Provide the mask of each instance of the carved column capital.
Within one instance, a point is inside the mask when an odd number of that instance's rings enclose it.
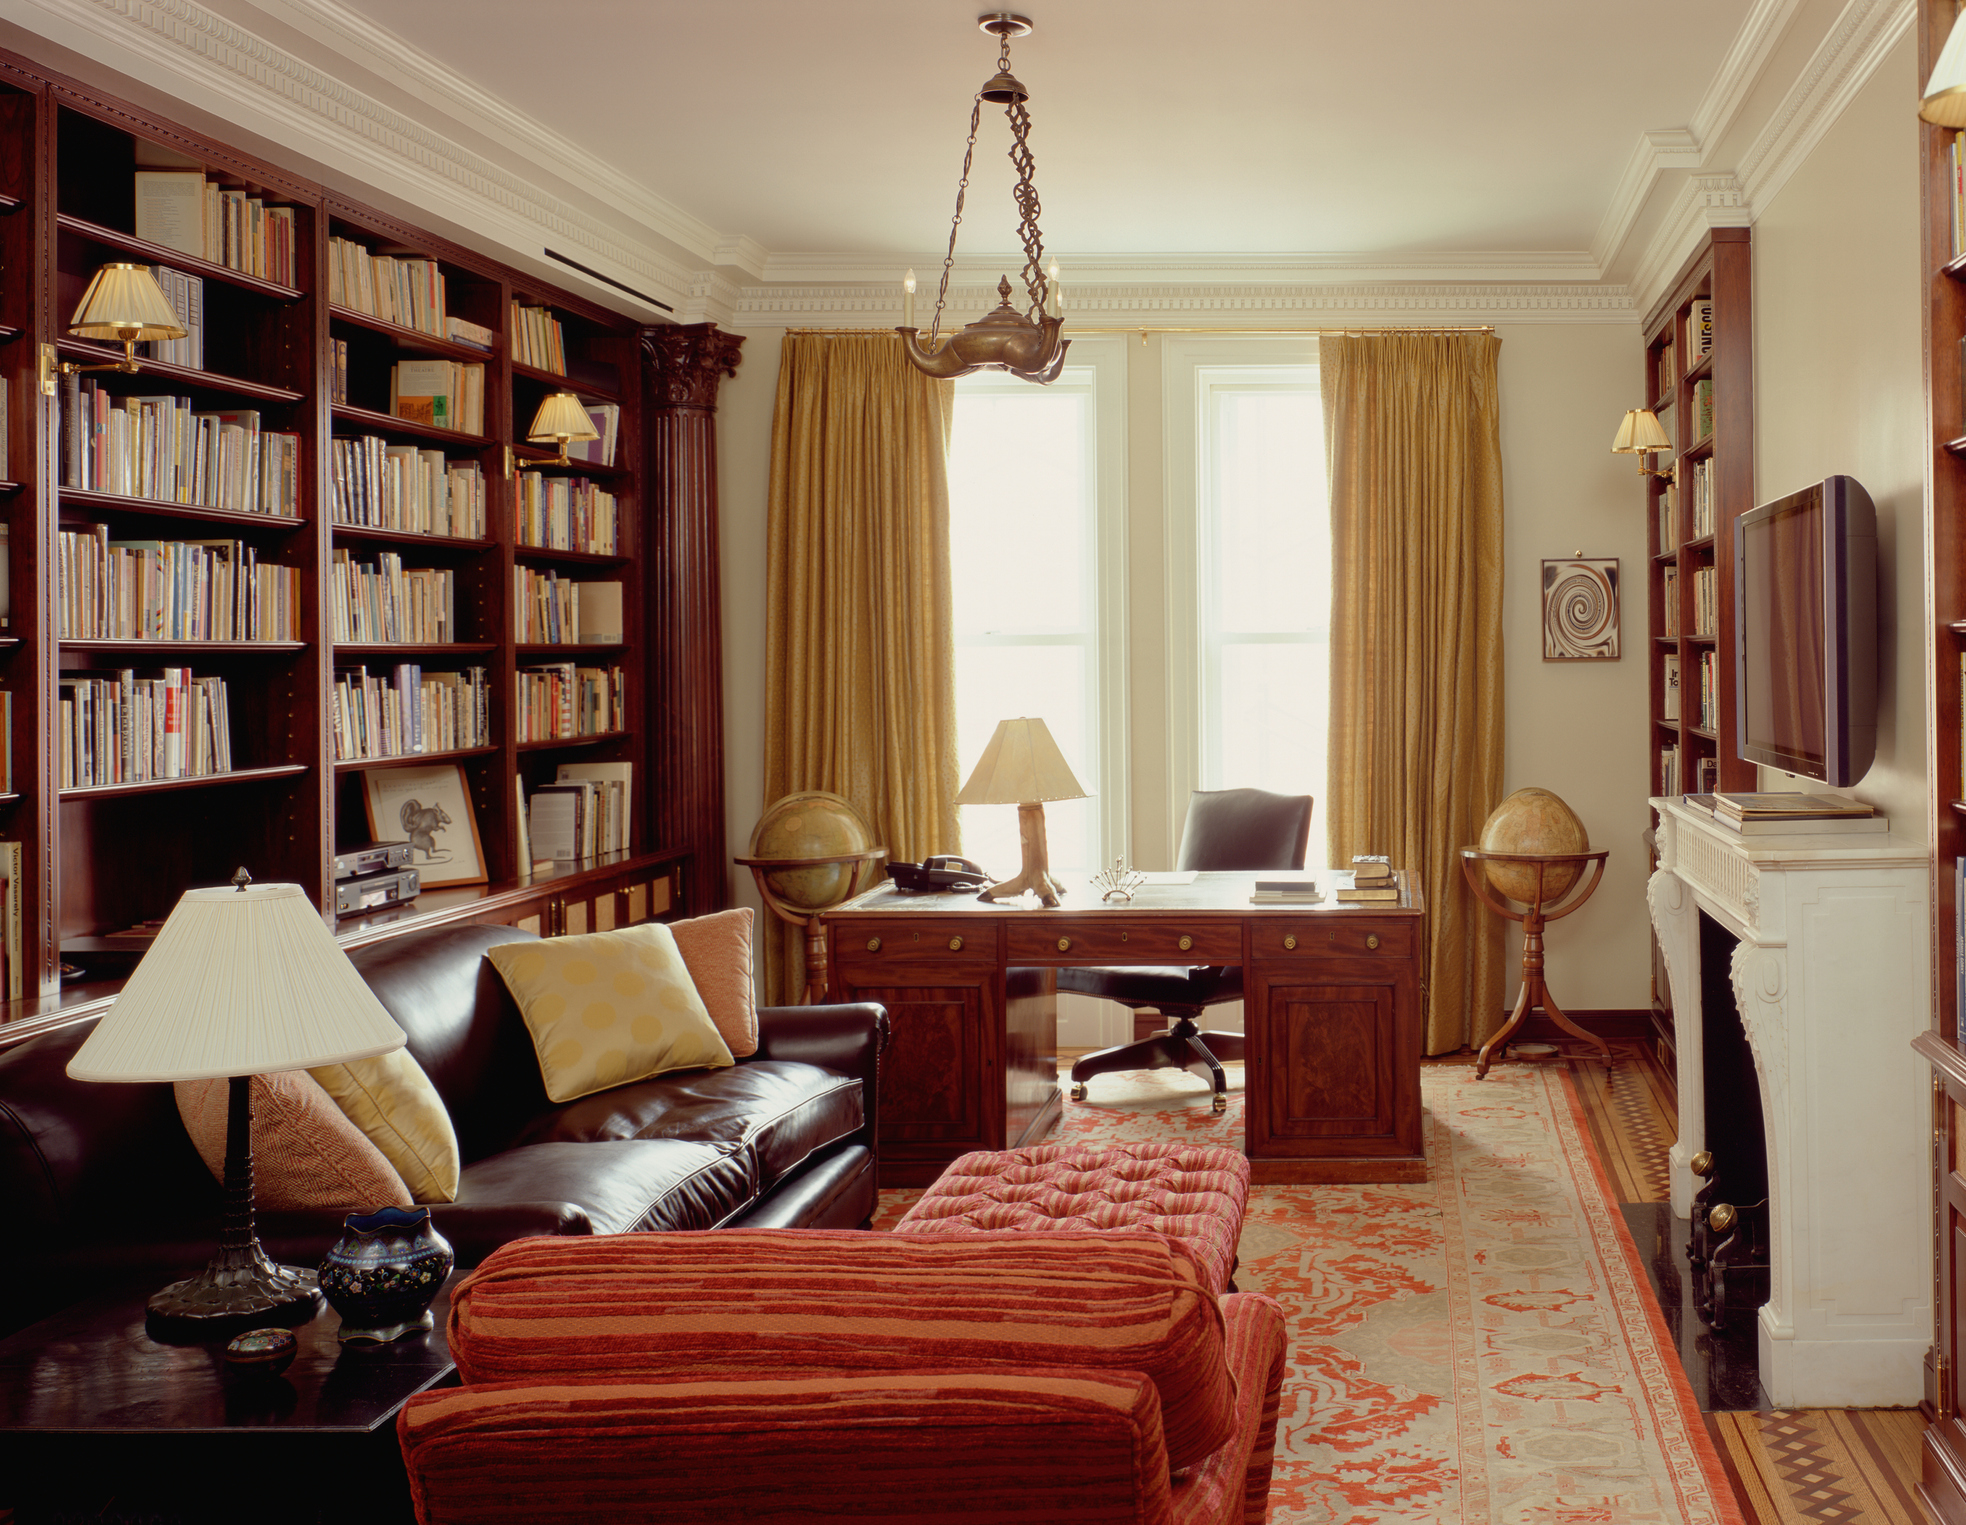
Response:
[[[735,375],[745,337],[720,331],[713,323],[689,325],[655,325],[642,330],[640,342],[647,365],[645,403],[652,413],[684,408],[714,410],[721,379]]]

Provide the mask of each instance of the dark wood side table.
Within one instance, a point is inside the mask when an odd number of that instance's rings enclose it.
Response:
[[[329,1309],[294,1330],[300,1350],[280,1378],[240,1379],[225,1370],[222,1342],[160,1345],[144,1329],[147,1288],[87,1301],[0,1341],[0,1509],[12,1506],[18,1525],[103,1518],[169,1522],[324,1521],[350,1518],[394,1522],[414,1519],[393,1423],[410,1396],[456,1379],[445,1336],[448,1289],[432,1304],[436,1328],[383,1346],[339,1345],[339,1317]]]
[[[1038,1143],[1057,1126],[1063,1103],[1056,1067],[1056,968],[1075,965],[1240,965],[1244,971],[1246,1143],[1254,1180],[1264,1183],[1417,1181],[1426,1179],[1419,1080],[1423,1027],[1424,904],[1403,873],[1396,903],[1252,906],[1253,873],[1201,873],[1192,883],[1144,885],[1128,903],[1104,903],[1082,876],[1071,876],[1068,903],[1054,910],[981,902],[972,893],[909,895],[883,885],[823,914],[832,967],[831,999],[882,1001],[894,1033],[883,1062],[880,1125],[883,1185],[928,1185],[959,1154]],[[1312,869],[1311,875],[1329,884],[1332,871]]]

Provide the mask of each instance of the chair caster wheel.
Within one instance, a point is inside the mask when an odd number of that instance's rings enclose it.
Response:
[[[1213,1098],[1213,1111],[1218,1114],[1224,1113],[1227,1109],[1228,1104],[1226,1095],[1218,1093]]]
[[[1075,1083],[1071,1086],[1070,1093],[1071,1101],[1080,1102],[1086,1100],[1087,1093],[1086,1086],[1080,1083]]]

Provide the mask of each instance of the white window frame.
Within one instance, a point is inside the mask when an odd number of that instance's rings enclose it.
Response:
[[[1211,385],[1260,384],[1281,379],[1279,369],[1318,366],[1318,349],[1315,335],[1199,338],[1170,335],[1163,342],[1162,365],[1166,623],[1168,842],[1178,844],[1191,792],[1203,786],[1201,683],[1205,667],[1200,590],[1210,554],[1209,540],[1203,533],[1202,509],[1210,465],[1204,408]]]
[[[1079,782],[1094,795],[1095,855],[1103,860],[1083,866],[1097,870],[1119,855],[1131,862],[1130,819],[1126,578],[1126,358],[1123,335],[1074,337],[1063,372],[1052,387],[1082,388],[1090,395],[1091,448],[1088,454],[1094,542],[1087,560],[1094,617],[1089,635],[996,635],[958,629],[956,645],[1061,645],[1091,643],[1087,698],[1093,714],[1087,732],[1098,755],[1089,759],[1068,759],[1088,770]],[[985,371],[957,380],[958,406],[963,392],[1010,393],[1033,384],[1001,372]],[[1045,554],[1042,543],[1027,548],[1034,557]]]

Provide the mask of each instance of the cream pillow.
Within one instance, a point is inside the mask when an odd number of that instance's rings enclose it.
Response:
[[[561,1102],[677,1069],[731,1066],[733,1055],[703,1005],[669,928],[657,922],[621,930],[502,944],[486,951],[511,991],[532,1036],[548,1098]]]
[[[744,907],[666,924],[673,934],[693,982],[711,1018],[736,1059],[756,1053],[758,1040],[753,971],[753,909]]]
[[[417,1203],[448,1203],[456,1199],[462,1169],[458,1139],[443,1101],[418,1062],[405,1050],[308,1070],[347,1117],[372,1141],[403,1179]]]

